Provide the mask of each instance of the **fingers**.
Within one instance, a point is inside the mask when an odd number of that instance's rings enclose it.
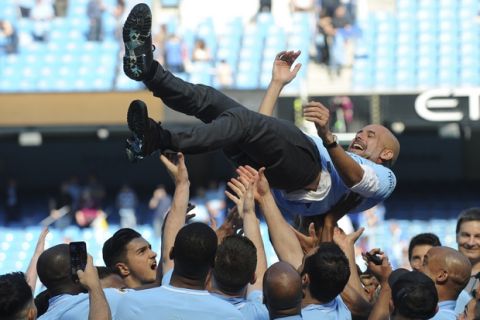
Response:
[[[236,196],[229,192],[230,191],[225,190],[224,192],[227,197],[237,205],[240,200],[240,198]]]
[[[314,222],[311,222],[309,225],[308,232],[309,230],[309,235],[312,237],[316,237],[315,226]]]
[[[176,168],[175,164],[168,159],[165,155],[161,154],[160,155],[160,159],[163,164],[164,164],[168,171],[173,172]]]
[[[281,60],[284,55],[285,55],[286,51],[282,51],[278,53],[275,58],[277,60]]]
[[[296,76],[302,65],[303,64],[299,63],[293,68],[292,73]]]
[[[363,233],[365,229],[366,228],[362,227],[360,228],[356,231],[349,235],[352,238],[353,242],[356,242]]]

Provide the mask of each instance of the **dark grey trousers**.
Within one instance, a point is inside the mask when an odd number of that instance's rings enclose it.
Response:
[[[303,132],[290,122],[262,115],[252,111],[215,89],[208,86],[191,84],[176,77],[159,66],[153,79],[145,82],[146,86],[169,107],[179,112],[197,117],[204,123],[182,131],[170,131],[172,139],[170,149],[188,154],[195,154],[219,149],[223,149],[226,155],[238,165],[250,165],[255,168],[266,167],[265,173],[271,187],[287,190],[293,190],[300,189],[311,183],[317,176],[321,169],[318,151],[315,145]]]

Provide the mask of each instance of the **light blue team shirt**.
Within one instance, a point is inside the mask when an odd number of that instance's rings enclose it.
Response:
[[[88,319],[89,309],[89,295],[86,293],[79,293],[81,294],[74,295],[66,294],[58,295],[49,299],[49,306],[45,314],[44,314],[37,319],[42,320],[84,320]],[[112,314],[112,318],[115,318],[115,311],[122,297],[133,292],[132,290],[122,290],[111,288],[106,288],[104,292]]]
[[[472,297],[466,290],[462,290],[459,296],[456,301],[455,311],[454,311],[456,315],[461,314],[464,312],[465,306],[469,303],[472,298]]]
[[[302,309],[302,315],[303,319],[310,320],[316,320],[320,319],[325,320],[352,320],[351,313],[348,308],[343,301],[339,294],[337,297],[328,303],[319,305],[313,304],[307,306]]]
[[[163,286],[154,288],[132,292],[124,296],[116,310],[116,319],[120,320],[143,319],[200,319],[211,320],[215,319],[230,320],[235,320],[244,319],[241,313],[232,305],[213,296],[207,290],[197,290],[180,288],[169,285],[161,285]]]
[[[443,301],[438,303],[438,307],[439,307],[438,311],[432,319],[435,320],[456,320],[456,315],[455,311],[456,301],[454,300],[446,300],[448,301]]]
[[[307,135],[316,145],[318,149],[322,167],[322,171],[327,170],[331,178],[331,186],[329,192],[323,199],[318,201],[300,200],[288,200],[284,191],[274,189],[273,192],[277,205],[284,214],[309,216],[327,213],[343,196],[347,194],[350,190],[343,182],[333,163],[327,150],[323,145],[321,138],[315,136]],[[361,157],[353,153],[346,152],[354,160],[361,165],[367,166],[373,170],[378,179],[378,185],[372,195],[363,198],[360,204],[355,208],[354,212],[360,212],[368,209],[388,198],[393,191],[396,185],[396,178],[393,172],[388,168]]]
[[[245,319],[250,320],[269,320],[269,315],[268,311],[266,307],[263,303],[263,294],[261,290],[256,290],[248,294],[247,298],[239,297],[230,297],[218,294],[213,293],[211,294],[223,300],[228,302],[236,307],[243,315]]]

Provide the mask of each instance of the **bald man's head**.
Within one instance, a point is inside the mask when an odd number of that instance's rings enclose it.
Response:
[[[277,262],[268,268],[264,275],[263,284],[264,299],[267,307],[272,318],[280,315],[284,316],[291,315],[296,315],[301,313],[301,302],[303,297],[302,284],[299,273],[290,264],[283,262]]]
[[[70,259],[69,246],[66,244],[61,244],[52,247],[44,251],[40,256],[37,262],[37,271],[41,282],[45,285],[52,295],[63,292],[57,292],[58,290],[62,291],[66,289],[70,292],[72,288],[78,289],[81,287],[73,281],[70,274]]]
[[[424,260],[424,271],[435,283],[438,289],[439,286],[444,286],[455,298],[462,291],[469,281],[472,266],[468,258],[456,250],[448,247],[441,247],[432,247],[427,253]]]
[[[400,144],[398,140],[390,130],[383,126],[378,124],[372,124],[366,126],[357,132],[355,138],[351,143],[348,149],[348,151],[379,164],[389,167],[393,166],[399,156],[400,150]]]

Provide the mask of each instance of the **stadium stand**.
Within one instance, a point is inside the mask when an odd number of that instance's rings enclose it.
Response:
[[[143,90],[142,84],[130,81],[120,72],[119,57],[122,49],[114,35],[117,22],[107,9],[103,14],[103,27],[105,36],[102,42],[87,41],[88,19],[86,14],[87,0],[69,2],[67,17],[55,17],[51,23],[48,42],[34,42],[31,37],[34,22],[27,18],[18,18],[15,1],[2,1],[0,7],[2,14],[0,18],[12,21],[19,34],[20,42],[18,54],[0,55],[0,92],[81,92],[118,90],[123,91]],[[206,18],[192,27],[183,27],[178,11],[168,19],[168,32],[179,33],[185,43],[190,59],[195,39],[203,39],[212,54],[212,60],[205,63],[193,62],[185,75],[179,75],[192,82],[218,86],[215,77],[215,66],[224,59],[232,68],[234,80],[233,89],[262,89],[267,87],[271,71],[271,64],[276,53],[287,48],[308,52],[313,33],[309,24],[310,18],[306,13],[294,13],[292,17],[292,27],[275,20],[271,13],[259,13],[252,21],[245,21],[240,17],[232,17],[220,27],[213,24],[214,17]],[[292,86],[306,78],[307,68],[303,68]],[[170,9],[178,7],[178,1],[165,1],[161,3]],[[303,54],[298,62],[308,65],[308,54]],[[114,0],[104,1],[107,7],[114,7]]]
[[[395,12],[377,12],[369,15],[363,19],[359,19],[358,24],[362,32],[361,38],[357,39],[352,84],[353,90],[416,91],[436,87],[471,87],[479,84],[479,25],[477,19],[479,4],[477,0],[457,1],[431,1],[397,0]]]

